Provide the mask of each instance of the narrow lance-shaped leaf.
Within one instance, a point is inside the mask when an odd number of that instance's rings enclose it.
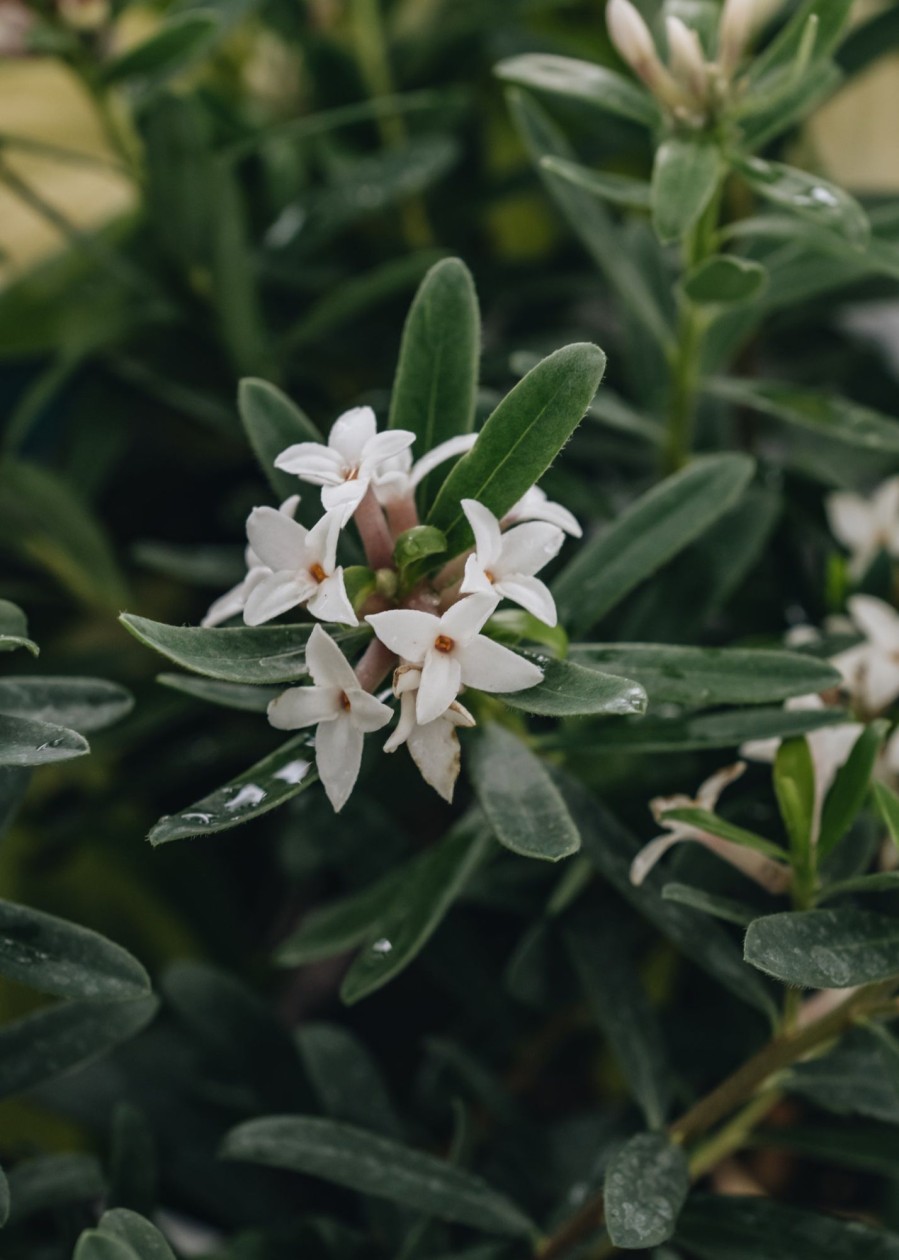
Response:
[[[572,161],[549,155],[540,160],[540,169],[613,204],[638,209],[649,209],[651,202],[651,185],[645,181],[613,173],[595,171]]]
[[[811,63],[819,62],[829,57],[835,50],[845,29],[853,4],[853,0],[804,0],[774,40],[752,60],[748,72],[749,81],[754,86],[775,72],[789,72],[806,40],[810,22],[814,22],[814,41],[811,50]]]
[[[788,984],[811,988],[844,988],[868,983],[899,975],[899,921],[873,912],[847,907],[842,909],[784,913],[756,919],[748,929],[744,947],[746,961]]]
[[[876,781],[873,785],[875,799],[882,817],[887,826],[891,838],[894,844],[899,848],[899,797],[887,785]]]
[[[581,60],[552,54],[530,53],[504,59],[495,66],[494,73],[503,81],[538,92],[542,91],[592,106],[647,126],[653,127],[659,119],[658,106],[649,93],[631,80],[604,66]]]
[[[689,1174],[686,1156],[681,1148],[673,1145],[663,1134],[638,1134],[613,1158],[605,1177],[605,1216],[610,1238],[616,1246],[626,1249],[640,1249],[657,1246],[672,1236],[689,1188]]]
[[[281,693],[282,688],[228,682],[185,674],[165,673],[156,676],[156,682],[177,692],[205,702],[241,711],[263,713],[267,710],[269,703]]]
[[[534,483],[543,475],[581,421],[602,379],[606,358],[598,347],[586,343],[566,346],[543,360],[505,397],[485,423],[472,450],[462,457],[444,482],[427,520],[446,534],[449,554],[453,556],[472,543],[471,530],[459,504],[464,497],[479,500],[500,519]]]
[[[653,170],[651,199],[653,222],[659,239],[665,244],[681,240],[698,222],[717,190],[723,171],[722,157],[718,147],[705,137],[671,137],[661,145],[657,152]]]
[[[117,684],[94,678],[30,677],[0,679],[0,714],[65,726],[83,733],[102,729],[124,717],[133,708],[133,699],[127,691]]]
[[[303,441],[322,442],[322,436],[310,419],[278,388],[266,381],[251,377],[241,380],[238,393],[238,408],[247,437],[262,470],[278,498],[282,500],[298,492],[299,484],[297,478],[274,467],[275,458],[289,446]]]
[[[20,718],[13,718],[0,714],[0,767],[11,766],[32,766],[52,763],[83,755],[90,751],[88,742],[79,733],[57,725]]]
[[[867,216],[859,203],[840,187],[807,172],[779,163],[767,162],[758,158],[748,158],[735,162],[736,167],[756,193],[767,200],[792,212],[801,218],[842,234],[853,246],[863,248],[870,237],[870,226]]]
[[[806,869],[811,859],[811,848],[814,842],[815,812],[815,771],[807,739],[799,738],[782,740],[776,753],[773,780],[779,808],[789,840],[794,862],[798,868]]]
[[[641,714],[646,710],[647,696],[643,687],[629,679],[599,672],[565,660],[556,660],[545,657],[535,657],[543,670],[543,681],[534,687],[513,693],[503,693],[499,696],[509,707],[544,716],[609,715]]]
[[[706,809],[689,807],[666,810],[662,815],[665,820],[684,822],[710,834],[751,849],[777,860],[786,860],[787,854],[779,846],[752,832],[736,825]]]
[[[676,882],[668,882],[662,889],[662,899],[676,903],[742,927],[747,927],[758,915],[757,909],[735,899],[711,893],[704,889]]]
[[[388,1199],[442,1219],[466,1224],[474,1228],[513,1237],[529,1237],[534,1231],[533,1225],[515,1205],[474,1174],[390,1140],[338,1122],[302,1116],[277,1116],[250,1121],[235,1128],[226,1138],[222,1152],[225,1157],[270,1165],[320,1177],[368,1195]]]
[[[106,64],[102,72],[104,80],[108,83],[121,82],[128,79],[158,78],[175,72],[200,52],[217,30],[219,22],[216,14],[206,11],[179,13],[164,23],[158,31],[142,42]]]
[[[867,725],[855,743],[845,763],[839,769],[823,804],[818,848],[821,859],[831,852],[848,831],[863,806],[868,793],[875,764],[889,730],[889,722],[876,721]]]
[[[8,1181],[2,1167],[0,1167],[0,1229],[4,1226],[9,1218],[10,1210],[10,1197]]]
[[[277,965],[292,967],[329,958],[359,946],[368,939],[377,940],[380,936],[379,927],[394,903],[400,888],[414,885],[420,865],[427,855],[423,854],[410,863],[395,868],[369,886],[332,903],[313,910],[304,918],[298,929],[279,946],[274,960]]]

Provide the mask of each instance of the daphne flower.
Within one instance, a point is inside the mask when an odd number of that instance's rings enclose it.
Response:
[[[366,618],[380,641],[406,663],[422,667],[416,701],[416,719],[422,727],[433,721],[447,710],[463,685],[490,692],[512,692],[538,685],[543,673],[537,666],[479,633],[497,605],[495,596],[478,594],[458,601],[440,617],[419,610],[399,609],[371,615]]]
[[[576,538],[581,538],[583,532],[578,522],[572,513],[562,505],[549,500],[546,492],[537,486],[533,486],[525,494],[504,516],[501,523],[504,528],[526,521],[543,521],[554,525]]]
[[[858,595],[849,599],[848,608],[853,621],[866,637],[864,642],[836,656],[832,662],[843,675],[845,684],[867,715],[879,713],[893,702],[899,694],[899,614],[885,602],[867,595]]]
[[[477,438],[477,433],[459,435],[439,444],[413,464],[411,452],[408,448],[397,455],[381,463],[374,481],[374,490],[379,502],[385,506],[400,500],[410,498],[421,481],[431,472],[448,459],[467,453],[473,446]]]
[[[394,458],[413,444],[416,436],[411,432],[397,429],[378,433],[375,414],[369,406],[350,409],[336,420],[330,431],[327,444],[304,442],[290,446],[275,459],[275,467],[298,476],[303,480],[322,487],[322,503],[327,511],[341,509],[344,524],[356,509],[385,462]]]
[[[248,545],[244,552],[247,573],[243,580],[216,600],[210,607],[202,621],[202,626],[208,628],[217,626],[242,612],[249,594],[255,585],[264,577],[272,572],[258,557],[252,547]],[[293,518],[300,500],[300,495],[292,495],[281,504],[278,511],[288,517]]]
[[[676,79],[698,99],[702,99],[706,95],[708,87],[708,69],[699,37],[696,31],[689,27],[678,16],[668,15],[666,19],[666,30],[668,42],[670,67]]]
[[[542,568],[559,552],[565,536],[560,528],[545,522],[531,522],[514,527],[503,535],[497,518],[485,507],[473,499],[462,499],[461,505],[474,533],[476,552],[467,559],[461,589],[462,594],[481,592],[508,599],[522,607],[549,626],[556,626],[557,612],[551,593],[544,583],[534,576]]]
[[[252,549],[269,572],[255,581],[246,597],[244,620],[250,626],[259,625],[295,607],[305,604],[313,615],[324,620],[354,625],[358,622],[345,590],[342,568],[336,564],[336,550],[342,519],[341,511],[326,513],[312,529],[307,531],[304,527],[268,506],[253,509],[247,523],[247,532]]]
[[[655,820],[669,834],[661,835],[643,847],[633,860],[630,871],[631,882],[639,886],[661,857],[674,845],[688,841],[700,843],[772,893],[782,893],[790,882],[790,869],[754,850],[711,834],[692,824],[665,818],[665,813],[677,809],[699,809],[714,813],[722,791],[744,773],[745,763],[739,762],[718,772],[702,783],[694,799],[684,795],[654,798],[649,804]]]
[[[361,688],[355,673],[338,646],[320,626],[315,625],[309,638],[306,650],[306,660],[314,685],[289,688],[268,705],[269,722],[278,729],[291,730],[316,726],[315,747],[317,769],[329,800],[336,813],[340,811],[351,793],[360,769],[365,734],[382,729],[392,719],[392,709]]]
[[[389,754],[405,743],[424,780],[448,802],[452,802],[455,783],[460,770],[460,750],[457,727],[473,727],[476,723],[472,715],[458,701],[454,701],[439,717],[424,725],[419,724],[416,718],[416,698],[421,679],[421,670],[411,666],[400,666],[395,673],[394,693],[400,700],[400,719],[394,731],[383,747]]]
[[[884,481],[868,498],[848,492],[838,492],[829,496],[825,506],[830,527],[834,535],[850,552],[850,574],[860,579],[881,550],[885,550],[892,558],[899,559],[899,476]]]

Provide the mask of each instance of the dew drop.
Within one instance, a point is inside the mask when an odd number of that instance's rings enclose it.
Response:
[[[381,957],[389,955],[393,949],[392,943],[387,938],[381,938],[372,944],[371,951],[374,955]]]
[[[246,784],[238,790],[232,799],[225,802],[224,807],[227,811],[256,807],[266,798],[267,792],[257,784]]]

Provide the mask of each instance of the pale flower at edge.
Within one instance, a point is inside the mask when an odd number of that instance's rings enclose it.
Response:
[[[340,511],[327,513],[308,531],[301,525],[268,506],[253,509],[247,523],[247,532],[252,549],[270,572],[256,581],[246,598],[244,620],[249,627],[259,625],[299,605],[306,605],[311,613],[320,619],[355,626],[358,622],[345,590],[342,568],[336,564],[336,553],[342,518]]]
[[[215,600],[208,610],[201,623],[204,628],[213,628],[243,612],[248,595],[260,580],[272,572],[260,559],[251,546],[247,545],[244,553],[247,570],[246,576],[230,590]],[[278,511],[290,519],[294,517],[300,499],[300,495],[292,495],[281,504]]]
[[[354,786],[360,769],[365,735],[383,728],[392,720],[392,709],[361,688],[352,667],[339,648],[321,626],[316,625],[311,632],[306,649],[306,660],[314,685],[289,688],[268,706],[268,721],[278,729],[293,730],[316,725],[315,748],[317,769],[328,798],[336,813],[341,810]]]
[[[864,642],[835,656],[831,662],[843,674],[844,684],[866,715],[875,715],[890,705],[899,695],[899,613],[887,603],[869,595],[855,595],[848,600],[848,608],[852,620],[865,637]]]
[[[456,728],[475,726],[475,718],[456,700],[437,718],[423,726],[416,720],[416,696],[421,680],[421,670],[411,666],[400,666],[396,671],[394,681],[394,694],[400,699],[400,717],[396,727],[384,746],[384,752],[392,753],[404,743],[423,778],[448,803],[452,802],[455,783],[460,771],[460,748]]]
[[[899,476],[884,481],[868,498],[844,490],[829,495],[825,505],[828,520],[832,533],[850,552],[849,570],[853,577],[860,579],[881,550],[885,550],[893,559],[899,559]]]
[[[572,513],[562,505],[550,500],[543,489],[535,485],[530,488],[502,518],[500,525],[504,528],[527,521],[543,521],[556,526],[575,538],[581,538],[583,534],[582,528]]]
[[[384,506],[410,497],[423,479],[443,463],[450,459],[466,453],[473,447],[478,435],[473,433],[459,435],[439,444],[413,463],[411,450],[407,449],[380,464],[373,481],[374,492],[379,502]]]
[[[366,618],[380,641],[404,662],[421,667],[421,679],[416,698],[416,714],[419,724],[426,725],[442,714],[451,705],[463,685],[489,692],[512,692],[538,685],[544,677],[539,667],[479,632],[498,605],[495,596],[478,594],[466,597],[454,604],[441,616],[413,609],[398,609],[370,615]]]
[[[463,499],[461,505],[475,537],[475,554],[467,558],[461,589],[462,594],[484,593],[511,600],[549,626],[556,626],[558,618],[554,600],[547,586],[534,575],[559,553],[565,534],[556,526],[543,522],[527,522],[501,534],[499,522],[491,511],[475,500]]]

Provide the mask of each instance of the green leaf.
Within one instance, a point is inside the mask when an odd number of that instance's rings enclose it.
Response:
[[[699,458],[630,505],[603,531],[584,543],[553,585],[560,620],[573,636],[585,633],[630,592],[718,520],[746,489],[754,472],[754,462],[745,455],[729,454]]]
[[[283,691],[282,687],[269,687],[227,682],[184,674],[165,673],[156,676],[156,681],[162,685],[181,693],[206,702],[246,712],[265,713],[269,704]]]
[[[646,710],[647,698],[643,687],[627,678],[607,674],[564,660],[534,656],[544,673],[542,682],[534,687],[513,693],[500,693],[499,698],[512,708],[544,716],[609,715],[642,714]]]
[[[516,647],[522,644],[538,644],[547,649],[555,659],[564,659],[568,651],[568,637],[564,629],[558,625],[550,627],[521,608],[504,608],[493,614],[489,624],[490,635],[499,641]]]
[[[768,271],[759,263],[729,255],[718,255],[707,259],[687,275],[683,282],[683,291],[690,301],[700,305],[732,305],[756,300],[764,291],[768,283]]]
[[[405,531],[395,540],[394,557],[398,570],[402,574],[411,567],[446,552],[447,542],[445,535],[440,530],[428,525],[418,525]]]
[[[889,722],[875,721],[866,726],[855,743],[845,763],[840,767],[824,801],[818,845],[819,855],[822,858],[832,851],[848,831],[864,804],[871,784],[871,778],[878,755],[889,731]]]
[[[396,900],[397,891],[404,886],[414,886],[421,863],[427,855],[423,854],[411,862],[392,870],[368,887],[330,904],[313,910],[305,916],[298,929],[279,946],[274,959],[277,966],[292,967],[312,963],[344,953],[360,945],[370,937],[376,939],[380,936],[379,925]]]
[[[899,454],[899,427],[895,419],[831,393],[820,394],[797,390],[791,386],[770,381],[723,379],[706,382],[706,390],[713,395],[740,406],[748,407],[778,420],[810,430],[817,435],[858,448],[895,455]]]
[[[686,1156],[681,1148],[673,1145],[665,1135],[645,1133],[634,1136],[613,1159],[606,1172],[604,1193],[606,1222],[611,1240],[616,1246],[626,1249],[641,1249],[659,1245],[672,1236],[689,1188],[689,1174]]]
[[[774,90],[747,97],[744,107],[737,111],[743,146],[749,151],[762,149],[774,139],[788,131],[814,109],[829,98],[842,85],[843,76],[838,67],[828,60],[822,60],[817,63],[816,73],[804,75],[795,80],[783,79]]]
[[[0,1098],[17,1093],[54,1078],[103,1056],[116,1045],[133,1036],[148,1024],[155,1014],[159,1003],[153,996],[134,1001],[100,1002],[66,1002],[34,1013],[0,1028]]]
[[[89,733],[111,725],[131,711],[134,699],[122,686],[103,680],[90,678],[40,677],[29,676],[12,679],[0,679],[0,714],[69,727],[81,733]]]
[[[362,950],[350,968],[341,987],[341,998],[350,1005],[369,995],[390,981],[408,966],[421,951],[461,893],[489,849],[490,832],[478,819],[474,822],[463,820],[416,862],[414,877],[403,881],[377,918]]]
[[[820,892],[818,900],[823,902],[834,897],[852,893],[860,894],[886,892],[893,892],[899,890],[899,871],[891,870],[852,877],[829,884]]]
[[[176,814],[163,816],[151,829],[147,838],[154,847],[181,838],[206,835],[223,831],[257,818],[284,803],[318,781],[313,765],[309,733],[296,736],[241,774]]]
[[[510,1237],[532,1236],[535,1227],[518,1208],[477,1176],[434,1157],[357,1128],[329,1120],[299,1116],[276,1116],[248,1121],[228,1133],[221,1151],[224,1157],[289,1169],[331,1181],[363,1194],[390,1200],[436,1217]]]
[[[805,868],[810,860],[815,812],[815,770],[808,742],[804,737],[782,740],[775,756],[773,782],[780,812],[789,840],[794,863],[798,867]]]
[[[761,853],[775,860],[784,861],[787,856],[782,848],[760,836],[736,825],[706,809],[698,808],[675,808],[663,811],[662,817],[666,820],[679,821],[689,824],[713,835]]]
[[[871,1027],[858,1027],[845,1034],[835,1047],[824,1054],[794,1066],[785,1081],[789,1093],[811,1101],[818,1107],[842,1116],[868,1116],[894,1125],[899,1122],[899,1098],[884,1070],[882,1049],[875,1039]]]
[[[617,174],[596,171],[569,160],[550,155],[540,159],[540,168],[548,174],[553,175],[610,203],[632,209],[650,209],[651,185],[645,181]]]
[[[136,1212],[121,1208],[116,1208],[104,1213],[99,1222],[100,1233],[127,1245],[137,1260],[175,1260],[173,1253],[162,1233],[149,1221]]]
[[[874,795],[879,810],[883,819],[886,824],[893,843],[899,848],[899,797],[888,786],[876,780],[873,784]]]
[[[65,998],[116,1001],[140,998],[150,991],[149,978],[140,963],[122,948],[93,931],[40,911],[6,901],[0,901],[0,973],[41,992]]]
[[[819,177],[781,163],[766,162],[758,157],[734,160],[735,167],[758,195],[775,204],[820,227],[837,232],[843,236],[854,246],[860,249],[866,245],[870,236],[870,226],[866,213],[858,202],[841,188]]]
[[[379,1069],[366,1047],[352,1032],[336,1024],[305,1021],[294,1035],[304,1068],[325,1114],[331,1119],[359,1125],[364,1129],[397,1139],[402,1139],[402,1125],[395,1112]]]
[[[842,70],[849,76],[857,75],[873,62],[884,56],[888,50],[893,50],[899,42],[899,11],[894,6],[874,13],[866,20],[855,24],[840,47],[837,60]]]
[[[109,1127],[109,1150],[107,1162],[110,1183],[106,1203],[145,1214],[151,1213],[157,1200],[158,1186],[156,1141],[150,1119],[142,1110],[130,1102],[121,1100],[114,1108]]]
[[[228,682],[268,684],[297,681],[306,675],[305,648],[312,626],[308,624],[299,625],[221,628],[171,626],[126,613],[119,618],[132,635],[178,665],[202,675]],[[351,636],[338,634],[336,638],[343,646]]]
[[[530,90],[547,92],[590,105],[649,127],[654,127],[659,119],[658,106],[649,93],[629,79],[603,66],[577,59],[550,54],[530,53],[504,59],[494,67],[494,72],[501,80]]]
[[[14,650],[21,647],[27,648],[34,656],[39,655],[39,647],[28,637],[26,616],[18,606],[9,601],[0,599],[0,652]]]
[[[703,708],[719,705],[755,705],[775,702],[826,690],[840,683],[838,671],[824,661],[787,651],[701,648],[648,644],[586,644],[572,644],[571,657],[577,663],[632,677],[642,685],[654,703],[674,703]]]
[[[757,910],[735,899],[708,892],[707,890],[676,882],[668,882],[662,889],[662,898],[690,908],[742,927],[748,926],[759,915]]]
[[[825,1260],[899,1260],[899,1236],[830,1215],[813,1213],[760,1198],[694,1195],[682,1212],[675,1241],[699,1260]]]
[[[406,320],[391,399],[389,426],[416,433],[415,458],[420,458],[442,442],[473,430],[480,349],[480,317],[473,279],[463,261],[450,257],[439,262],[428,271],[416,294]],[[426,477],[417,489],[421,510],[429,508],[442,475],[439,471]]]
[[[29,766],[47,764],[86,754],[90,751],[89,744],[79,733],[56,725],[19,718],[13,718],[0,714],[0,766]]]
[[[80,1152],[32,1157],[16,1164],[9,1174],[9,1187],[11,1202],[11,1222],[17,1223],[49,1208],[58,1208],[80,1203],[85,1204],[101,1199],[107,1192],[107,1186],[99,1162],[95,1156]]]
[[[97,1230],[87,1230],[80,1235],[73,1254],[73,1260],[138,1260],[136,1253],[125,1241]]]
[[[867,911],[847,907],[834,910],[782,913],[757,919],[749,927],[745,942],[745,959],[753,965],[788,984],[811,988],[845,988],[888,978],[899,973],[899,920]]]
[[[0,1167],[0,1229],[6,1224],[10,1214],[10,1195],[8,1182],[2,1167]]]
[[[300,484],[297,478],[274,467],[275,458],[289,446],[305,441],[322,443],[322,435],[301,409],[294,404],[280,389],[266,381],[250,377],[240,381],[238,393],[238,408],[247,438],[263,472],[281,502],[299,491]]]
[[[580,846],[580,836],[562,797],[541,760],[517,737],[495,723],[486,726],[478,741],[468,767],[476,795],[498,840],[509,849],[524,856],[556,862],[576,852]]]
[[[472,450],[460,459],[442,485],[427,520],[446,534],[449,554],[454,556],[471,544],[472,534],[459,502],[466,497],[478,500],[500,519],[546,471],[579,424],[602,379],[606,361],[604,353],[593,344],[581,343],[564,347],[544,359],[525,376],[500,403],[486,421]]]
[[[152,36],[103,65],[102,78],[109,84],[138,79],[158,79],[176,73],[201,52],[218,29],[219,22],[215,12],[199,10],[171,16]]]
[[[811,62],[805,74],[813,78],[812,66],[830,57],[838,45],[847,24],[854,0],[804,0],[774,40],[751,61],[748,71],[749,82],[753,87],[777,72],[790,72],[804,44],[810,21],[815,22],[815,37],[811,52]]]
[[[653,223],[659,240],[664,244],[682,240],[698,222],[717,191],[723,172],[723,160],[718,146],[703,136],[675,136],[664,141],[657,151],[653,169],[651,195]]]

